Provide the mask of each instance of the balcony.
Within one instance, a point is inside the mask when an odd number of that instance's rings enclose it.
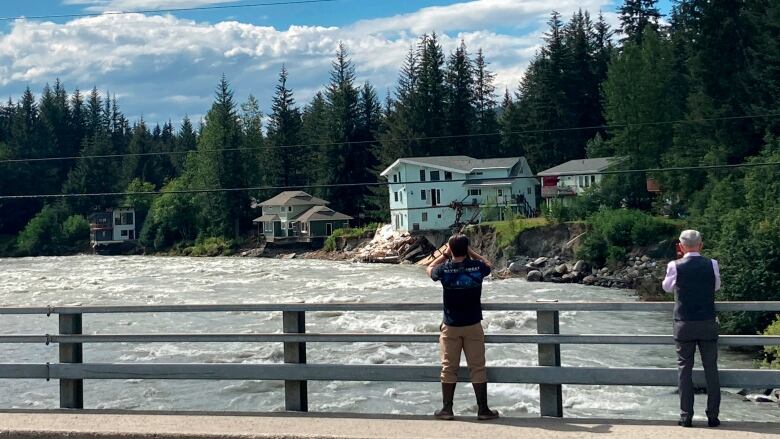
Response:
[[[577,194],[577,190],[576,187],[570,186],[543,186],[541,189],[541,196],[544,198],[552,198],[562,196],[573,196]]]

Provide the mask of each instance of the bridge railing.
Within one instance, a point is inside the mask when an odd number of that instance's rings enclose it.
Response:
[[[287,303],[276,304],[94,306],[0,307],[0,315],[58,315],[60,333],[38,335],[20,334],[0,335],[0,343],[59,344],[59,362],[34,364],[0,363],[0,379],[58,379],[60,386],[60,404],[62,408],[83,409],[83,383],[86,379],[284,380],[286,411],[308,411],[307,381],[340,381],[439,382],[439,366],[307,364],[306,343],[365,342],[438,343],[438,334],[342,333],[306,333],[306,312],[338,311],[355,312],[406,312],[441,311],[441,305],[436,303],[337,303],[321,304]],[[569,344],[672,345],[674,341],[672,335],[602,334],[560,334],[559,312],[565,311],[610,312],[672,312],[672,303],[613,302],[568,302],[540,301],[523,303],[487,303],[482,306],[485,311],[536,311],[537,334],[486,334],[486,343],[509,343],[536,344],[538,348],[538,366],[522,367],[488,367],[488,381],[495,383],[527,383],[540,385],[540,412],[542,416],[563,416],[562,385],[607,385],[676,386],[676,368],[561,367],[560,345]],[[104,343],[159,343],[211,342],[284,343],[284,364],[122,363],[84,363],[82,345]],[[83,334],[82,317],[86,314],[271,312],[282,311],[282,333],[98,334]],[[729,369],[720,371],[721,385],[727,387],[768,388],[780,387],[780,370]],[[780,312],[780,302],[718,302],[715,308],[721,312]],[[780,345],[780,336],[746,336],[726,335],[720,337],[720,344],[728,346],[755,346]],[[704,385],[702,370],[695,370],[693,379],[697,385]],[[458,380],[468,381],[467,371],[462,370]]]

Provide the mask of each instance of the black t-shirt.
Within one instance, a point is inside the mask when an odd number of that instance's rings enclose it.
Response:
[[[448,261],[432,270],[432,280],[441,281],[443,288],[444,323],[449,326],[467,326],[479,323],[482,319],[482,312],[480,298],[483,278],[489,275],[492,269],[483,262],[471,259],[467,259],[461,262],[455,263]]]

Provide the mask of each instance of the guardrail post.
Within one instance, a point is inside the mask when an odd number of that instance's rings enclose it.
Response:
[[[308,412],[308,400],[307,381],[289,380],[285,380],[285,409],[288,411],[295,411]],[[305,312],[301,311],[283,311],[283,333],[305,333]],[[284,342],[284,363],[306,364],[306,343],[302,342]]]
[[[83,409],[83,380],[79,379],[60,379],[60,407],[70,409]],[[82,334],[82,314],[59,314],[59,333],[62,335],[77,335]],[[83,349],[81,343],[59,343],[59,363],[83,363]]]
[[[562,385],[540,384],[540,412],[541,416],[555,417],[563,417],[562,390]],[[557,310],[551,311],[537,311],[537,334],[559,334],[559,313]],[[560,344],[538,344],[538,360],[539,366],[548,366],[561,367]]]

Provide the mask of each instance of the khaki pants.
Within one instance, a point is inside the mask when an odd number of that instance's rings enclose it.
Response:
[[[464,351],[469,370],[471,383],[487,383],[486,369],[484,333],[480,322],[473,325],[461,327],[441,325],[440,344],[440,353],[442,365],[441,382],[446,383],[456,383],[460,364],[461,351]]]

